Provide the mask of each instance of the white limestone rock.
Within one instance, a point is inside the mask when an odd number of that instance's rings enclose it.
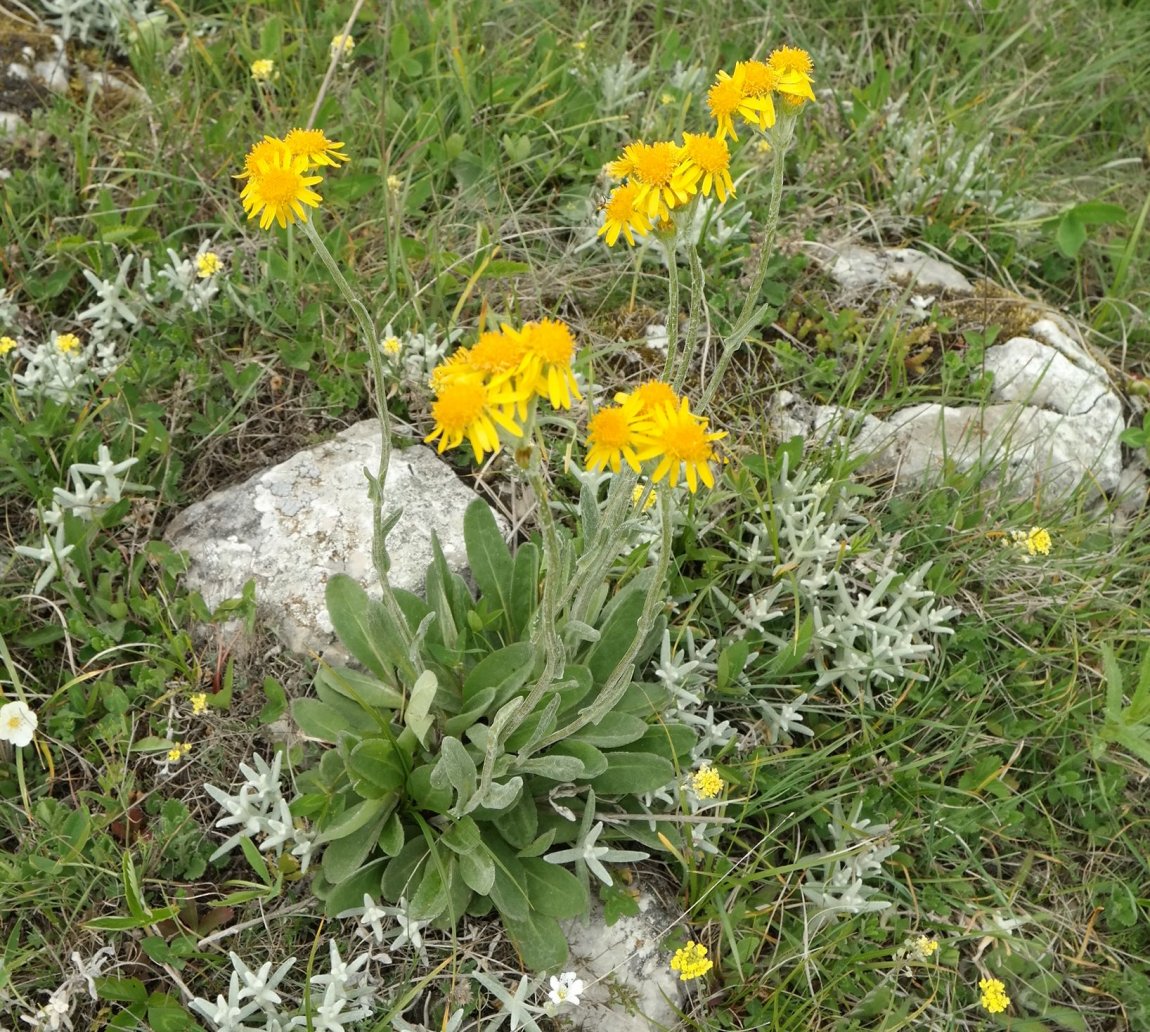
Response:
[[[299,653],[314,651],[336,659],[340,651],[328,649],[335,636],[323,602],[326,580],[336,572],[352,575],[376,598],[380,592],[371,556],[373,516],[364,469],[376,473],[380,452],[379,421],[369,419],[347,429],[329,441],[296,454],[284,462],[188,507],[173,522],[165,535],[173,547],[190,554],[186,586],[201,593],[209,608],[241,594],[245,581],[255,578],[257,602],[288,648]],[[418,592],[432,556],[432,531],[437,534],[448,565],[458,571],[467,566],[463,535],[463,513],[476,496],[429,448],[417,445],[405,449],[393,448],[385,488],[385,509],[403,508],[403,515],[388,537],[392,586]]]
[[[918,482],[938,475],[944,465],[965,471],[978,467],[987,471],[989,484],[998,484],[1015,496],[1039,496],[1049,500],[1065,499],[1084,481],[1092,494],[1113,495],[1122,485],[1122,456],[1119,436],[1124,428],[1123,404],[1100,364],[1051,320],[1042,320],[1031,328],[1032,337],[1016,337],[987,349],[984,367],[995,375],[987,406],[913,405],[880,419],[835,406],[815,406],[808,417],[811,436],[843,435],[849,437],[852,454],[870,456],[864,470],[892,474],[900,481]],[[800,410],[792,404],[788,410],[791,423]]]
[[[952,266],[913,248],[893,248],[878,250],[852,244],[816,250],[815,256],[846,294],[863,294],[882,287],[913,288],[919,291],[938,291],[954,296],[972,296],[975,290],[968,279]]]
[[[609,927],[605,923],[601,904],[595,901],[588,920],[565,922],[563,928],[568,940],[570,952],[568,964],[587,984],[578,1011],[582,1027],[600,1032],[657,1032],[679,1028],[679,1010],[683,1001],[683,984],[669,966],[671,952],[662,944],[668,933],[678,922],[678,916],[667,912],[651,894],[643,893],[637,899],[640,912],[637,916],[622,918]]]

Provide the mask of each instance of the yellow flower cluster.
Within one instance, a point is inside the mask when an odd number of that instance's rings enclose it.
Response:
[[[513,437],[523,437],[523,429],[515,420],[525,420],[531,400],[542,396],[556,409],[570,409],[573,399],[582,400],[572,368],[576,347],[570,328],[559,320],[543,319],[515,329],[505,324],[497,331],[482,333],[474,345],[458,349],[432,371],[431,386],[436,398],[431,408],[435,427],[424,441],[439,440],[438,452],[459,446],[466,437],[480,462],[488,452],[500,451],[500,427]]]
[[[75,354],[79,352],[81,348],[81,343],[80,339],[77,335],[69,333],[57,335],[56,342],[56,346],[61,353],[68,354]]]
[[[176,743],[168,751],[166,755],[169,763],[178,763],[189,754],[192,748],[191,744],[187,743]]]
[[[329,140],[321,129],[293,129],[283,138],[267,136],[252,146],[245,158],[243,171],[233,178],[247,181],[241,193],[241,198],[249,219],[259,216],[261,229],[268,229],[275,220],[282,228],[291,222],[308,220],[305,205],[317,208],[323,198],[310,188],[323,180],[321,176],[308,174],[322,166],[338,167],[350,159],[340,151],[345,144]]]
[[[726,432],[708,432],[708,419],[691,411],[688,399],[679,397],[668,384],[656,380],[643,383],[633,391],[615,394],[615,405],[599,409],[588,423],[586,464],[588,469],[619,472],[624,461],[636,473],[642,472],[642,462],[656,462],[649,478],[657,483],[667,477],[672,488],[684,477],[690,492],[695,493],[700,481],[711,489],[715,484],[710,464],[715,458],[714,442],[726,437]]]
[[[713,968],[713,962],[707,958],[707,947],[693,941],[688,941],[685,947],[676,950],[670,963],[671,971],[680,972],[680,981],[686,981],[701,977]]]
[[[0,357],[5,356],[18,347],[18,342],[13,338],[9,336],[0,336]]]
[[[607,165],[608,174],[623,181],[603,203],[604,221],[598,233],[613,247],[621,235],[633,246],[635,234],[646,235],[655,224],[669,220],[673,211],[700,195],[709,197],[713,191],[720,204],[735,193],[726,138],[738,139],[733,123],[736,115],[765,132],[778,120],[773,98],[777,93],[789,114],[808,100],[815,100],[811,83],[812,62],[808,54],[799,48],[783,47],[774,51],[765,62],[752,60],[737,63],[733,75],[721,70],[707,94],[708,109],[717,122],[714,134],[683,133],[683,142],[663,141],[648,143],[641,141],[628,145],[621,156]]]
[[[692,787],[696,795],[701,799],[715,799],[722,793],[726,783],[713,766],[706,764],[693,774],[691,781]]]
[[[1032,557],[1040,554],[1046,556],[1050,554],[1052,543],[1051,535],[1045,528],[1034,526],[1028,532],[1017,530],[1011,532],[1011,542],[1023,549]]]
[[[1006,1010],[1010,1003],[1010,999],[1006,992],[1004,983],[1000,979],[991,978],[980,980],[979,987],[981,994],[980,1003],[991,1014],[1001,1013]]]

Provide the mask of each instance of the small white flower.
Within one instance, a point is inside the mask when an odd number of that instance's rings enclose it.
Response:
[[[295,961],[295,957],[290,958],[282,964],[272,973],[272,966],[270,961],[264,963],[257,972],[253,972],[240,957],[233,952],[229,954],[235,972],[243,983],[238,995],[238,999],[249,998],[266,1013],[271,1013],[282,1001],[282,997],[275,990]]]
[[[548,996],[551,1002],[557,1006],[566,1003],[577,1007],[580,1002],[580,997],[585,990],[585,983],[576,976],[576,972],[570,971],[550,978],[550,989]]]
[[[382,906],[374,901],[370,894],[365,893],[363,897],[363,906],[359,908],[354,908],[344,911],[337,915],[338,918],[358,917],[361,930],[378,944],[382,945],[384,938],[383,921],[390,916],[390,908]]]
[[[38,717],[24,702],[17,700],[6,704],[0,707],[0,741],[6,741],[17,747],[27,746],[31,742],[38,725]]]
[[[78,977],[86,982],[89,995],[92,1000],[97,1000],[98,996],[94,979],[102,975],[104,966],[114,957],[114,950],[110,945],[100,948],[90,959],[86,960],[76,951],[71,952],[70,958],[77,969]]]
[[[104,482],[104,491],[108,500],[113,503],[119,502],[125,489],[142,489],[146,485],[140,485],[120,480],[119,475],[127,471],[140,460],[136,457],[131,457],[118,463],[113,463],[108,447],[101,443],[98,448],[97,462],[93,464],[76,463],[69,467],[72,471],[102,478]]]

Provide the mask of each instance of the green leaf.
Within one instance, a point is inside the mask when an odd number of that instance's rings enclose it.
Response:
[[[382,852],[389,857],[396,857],[401,851],[405,842],[405,829],[399,813],[393,812],[385,823],[378,839],[378,845]]]
[[[526,876],[522,863],[500,839],[493,837],[487,842],[495,867],[494,881],[489,894],[504,919],[511,918],[525,920],[530,910],[530,904],[526,889]]]
[[[539,547],[533,542],[528,542],[519,546],[514,557],[510,594],[511,602],[510,618],[511,636],[515,638],[523,637],[539,604],[539,595],[542,583],[541,570],[541,555]]]
[[[460,809],[467,805],[475,794],[478,780],[478,772],[475,762],[460,741],[452,737],[445,737],[440,744],[440,757],[430,775],[430,783],[433,788],[444,789],[450,786],[456,793],[455,809]]]
[[[352,780],[354,789],[359,795],[369,798],[378,799],[396,791],[404,784],[407,776],[406,767],[394,744],[385,738],[376,737],[363,740],[353,748],[346,761],[347,771]]]
[[[481,806],[488,810],[498,812],[503,811],[513,806],[520,797],[523,787],[523,778],[514,776],[504,783],[492,781],[480,797],[472,800],[468,805],[469,810]]]
[[[475,892],[482,896],[489,895],[494,884],[495,876],[495,865],[490,853],[484,846],[481,845],[472,852],[458,854],[459,871],[464,882]]]
[[[434,723],[434,718],[429,715],[438,687],[438,679],[433,671],[425,670],[417,679],[411,690],[409,701],[404,713],[404,722],[417,737],[421,745],[426,745],[428,734]]]
[[[352,835],[368,825],[377,822],[382,826],[383,820],[395,808],[396,800],[394,796],[386,798],[367,798],[349,807],[329,822],[324,822],[319,829],[315,840],[317,844],[324,844]]]
[[[1055,234],[1055,242],[1061,252],[1068,258],[1076,258],[1087,239],[1087,231],[1084,223],[1072,211],[1065,212],[1058,222]]]
[[[481,499],[477,499],[469,505],[464,518],[464,535],[471,574],[488,604],[501,608],[506,623],[510,626],[512,581],[514,572],[512,557],[489,506]]]
[[[648,576],[640,575],[618,594],[607,606],[599,622],[600,640],[592,645],[585,661],[596,684],[603,684],[634,642],[644,605]]]
[[[535,858],[521,859],[525,874],[528,897],[534,910],[553,918],[566,919],[584,916],[588,911],[588,892],[578,877],[563,867]]]
[[[548,750],[548,755],[567,756],[572,756],[576,758],[583,764],[584,772],[580,777],[586,779],[594,778],[607,769],[607,759],[603,752],[586,742],[569,739],[552,745]]]
[[[292,718],[304,735],[317,740],[333,744],[338,743],[342,734],[354,733],[362,730],[362,722],[357,722],[343,714],[332,705],[319,699],[296,699],[292,704]]]
[[[691,751],[698,742],[698,735],[693,729],[681,724],[656,724],[650,726],[645,734],[633,743],[629,751],[652,753],[662,757],[679,767],[690,767],[689,759]]]
[[[558,970],[566,964],[568,953],[567,941],[556,919],[536,912],[529,912],[523,919],[503,914],[503,923],[513,943],[518,950],[525,968],[538,971]]]
[[[518,642],[493,651],[474,666],[465,679],[462,692],[465,706],[471,705],[481,692],[489,687],[496,689],[497,706],[501,705],[521,688],[530,676],[534,651],[530,642]]]
[[[341,667],[335,667],[324,664],[320,666],[315,678],[316,687],[322,686],[333,691],[339,695],[357,703],[365,709],[381,709],[389,711],[398,711],[402,705],[403,697],[401,692],[390,684],[386,684],[373,675]]]
[[[576,757],[553,753],[534,757],[513,763],[513,769],[523,774],[532,774],[541,776],[557,782],[569,782],[586,777],[583,762]]]
[[[335,574],[330,577],[326,585],[325,596],[328,613],[337,635],[352,656],[378,677],[386,681],[395,681],[394,667],[404,665],[406,661],[400,644],[406,637],[395,624],[386,608],[381,602],[370,599],[363,587],[349,575]]]
[[[430,921],[440,916],[448,908],[449,898],[447,884],[455,864],[454,857],[449,856],[441,859],[441,863],[437,864],[434,857],[425,866],[423,876],[410,902],[410,912],[413,917],[422,921]]]
[[[456,853],[461,855],[478,849],[482,843],[482,836],[479,828],[475,821],[469,816],[464,816],[453,823],[441,836],[441,840],[446,847]]]
[[[675,769],[668,760],[650,753],[630,752],[608,752],[606,756],[608,764],[607,770],[592,781],[592,785],[597,795],[612,795],[639,794],[664,787],[674,779]]]
[[[420,838],[415,838],[407,843],[397,857],[388,862],[384,870],[380,885],[380,891],[388,900],[397,901],[402,895],[410,898],[412,887],[417,881],[421,867],[426,863],[429,857],[428,845]]]
[[[1069,213],[1084,224],[1094,225],[1121,224],[1127,220],[1127,211],[1120,205],[1098,201],[1087,201],[1079,204],[1070,209]]]
[[[265,677],[262,685],[264,694],[267,701],[256,716],[260,725],[267,725],[280,719],[287,707],[287,701],[285,692],[281,684],[275,678]]]
[[[513,807],[493,816],[493,823],[506,842],[517,849],[525,848],[535,837],[538,827],[538,808],[534,799],[525,795]]]
[[[568,741],[578,741],[604,748],[610,748],[630,744],[642,738],[649,726],[645,720],[632,714],[609,712],[597,724],[585,726],[569,737]]]
[[[495,687],[488,687],[477,693],[468,703],[469,708],[464,712],[448,718],[444,723],[443,728],[446,734],[456,737],[460,737],[493,709],[496,692]]]
[[[376,846],[388,812],[380,812],[374,819],[348,834],[342,836],[328,844],[323,855],[322,867],[325,877],[335,885],[344,880],[360,869],[371,852]],[[394,806],[395,801],[393,796],[390,800],[370,800],[365,802]]]
[[[428,763],[414,769],[408,777],[407,790],[412,800],[420,809],[437,814],[445,814],[451,806],[452,793],[449,785],[439,788],[432,786],[433,766]]]

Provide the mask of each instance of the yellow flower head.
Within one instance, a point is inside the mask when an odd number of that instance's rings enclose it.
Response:
[[[800,106],[806,101],[815,101],[811,80],[813,65],[809,54],[803,49],[784,46],[773,51],[768,58],[768,65],[778,73],[778,81],[774,88],[792,108]]]
[[[340,153],[340,149],[344,147],[344,143],[330,141],[322,130],[314,129],[292,129],[284,138],[284,142],[294,156],[301,156],[307,159],[307,167],[326,166],[338,167],[342,163],[350,160],[346,154]]]
[[[686,981],[701,977],[713,967],[713,962],[707,958],[707,947],[693,941],[688,941],[685,947],[676,950],[670,963],[671,971],[680,972],[680,981]]]
[[[215,252],[207,251],[197,255],[195,262],[198,277],[202,279],[207,279],[219,271],[222,265],[220,258]]]
[[[569,409],[573,398],[582,400],[571,366],[575,351],[575,342],[568,325],[558,320],[544,319],[525,324],[520,333],[524,346],[524,355],[520,370],[522,377],[520,392],[526,396],[537,395],[548,399],[553,408]]]
[[[588,422],[586,466],[587,470],[600,470],[610,468],[613,473],[620,473],[623,460],[637,474],[641,469],[636,449],[642,442],[640,417],[641,403],[635,396],[629,396],[619,405],[603,408],[596,412]],[[653,502],[654,498],[653,492],[649,500]]]
[[[1010,999],[1006,992],[1004,983],[998,979],[990,978],[980,980],[979,987],[981,993],[980,1000],[981,1005],[991,1014],[1001,1013],[1006,1010],[1010,1003]]]
[[[471,367],[489,380],[505,379],[518,369],[526,353],[526,342],[522,335],[505,326],[500,330],[481,333],[477,342],[470,348],[468,361]]]
[[[332,58],[349,58],[354,50],[355,46],[355,39],[349,34],[340,33],[333,36],[330,45],[330,53]]]
[[[0,357],[6,356],[18,347],[18,342],[13,338],[9,336],[0,336]]]
[[[649,414],[667,405],[678,407],[680,399],[670,385],[658,380],[653,380],[641,384],[631,392],[619,392],[614,399],[617,403],[621,403],[629,396],[634,396],[640,401],[640,413]]]
[[[729,171],[730,159],[729,149],[724,137],[684,132],[684,159],[675,175],[679,185],[692,194],[700,189],[704,196],[709,196],[713,187],[720,203],[724,203],[728,195],[734,195],[734,185]]]
[[[397,175],[393,174],[389,174],[386,179],[386,183],[388,190],[391,194],[396,196],[402,191],[403,183],[402,179]]]
[[[715,82],[710,88],[707,95],[708,109],[717,122],[716,135],[724,138],[729,135],[733,139],[738,139],[732,118],[737,114],[750,123],[759,124],[769,99],[750,95],[747,90],[746,69],[738,64],[733,75],[720,70]]]
[[[281,152],[284,147],[283,141],[275,137],[265,135],[262,139],[252,146],[245,157],[243,169],[240,173],[233,176],[233,178],[240,179],[250,178],[259,166],[271,161]]]
[[[55,343],[60,352],[66,354],[75,354],[79,352],[81,348],[81,343],[80,339],[76,334],[66,333],[57,336]]]
[[[263,148],[260,157],[251,161],[251,168],[245,163],[248,181],[240,195],[249,220],[259,215],[261,229],[268,229],[275,220],[283,228],[290,222],[307,220],[305,206],[318,207],[323,198],[309,187],[322,181],[322,176],[306,176],[309,162],[303,154],[294,154],[283,141],[275,141],[279,146]]]
[[[598,231],[598,235],[606,237],[606,241],[609,246],[614,246],[621,233],[631,246],[635,243],[633,233],[638,233],[641,237],[650,231],[651,224],[647,214],[636,207],[636,198],[640,188],[637,183],[625,183],[614,189],[604,206],[604,222]]]
[[[677,485],[681,475],[685,476],[689,491],[695,494],[700,480],[709,488],[714,488],[714,477],[709,464],[716,457],[712,443],[726,436],[726,431],[708,433],[708,419],[690,412],[689,399],[683,398],[678,408],[666,404],[650,414],[650,427],[645,432],[648,444],[637,454],[640,461],[658,457],[659,462],[652,476],[654,483],[668,476],[672,488]]]
[[[167,753],[167,760],[171,763],[176,763],[183,759],[191,751],[192,747],[189,743],[176,743]]]
[[[654,490],[648,490],[648,486],[643,483],[638,483],[632,490],[632,504],[636,506],[646,497],[642,507],[644,512],[650,509],[655,505],[656,497]]]
[[[693,774],[691,780],[691,786],[698,797],[702,799],[710,799],[717,798],[722,792],[726,783],[713,766],[706,764]]]
[[[929,938],[926,936],[918,936],[913,943],[913,952],[918,959],[927,959],[939,950],[939,944],[937,940]]]
[[[278,77],[278,72],[275,71],[274,65],[274,61],[270,59],[257,59],[250,64],[250,71],[252,79],[258,82],[269,82]]]
[[[750,60],[736,64],[736,73],[741,69],[744,77],[744,89],[748,97],[760,100],[763,105],[757,120],[758,128],[766,130],[775,124],[776,116],[772,96],[780,80],[780,72],[768,64],[757,60]]]
[[[481,375],[470,363],[470,349],[462,346],[440,362],[432,371],[430,379],[430,386],[433,392],[437,395],[441,394],[449,385],[466,380],[481,380]]]
[[[486,452],[497,453],[502,447],[497,427],[501,427],[514,436],[521,437],[522,431],[504,410],[508,403],[514,401],[514,395],[507,396],[491,390],[476,378],[463,378],[445,385],[432,405],[433,431],[424,438],[425,443],[439,438],[438,453],[459,446],[465,438],[470,442],[478,461],[482,462]]]
[[[639,143],[628,146],[623,161],[630,161],[632,169],[630,179],[639,187],[634,197],[634,206],[652,219],[660,217],[668,219],[670,210],[690,200],[690,193],[676,183],[675,174],[683,158],[683,149],[672,142],[660,141],[653,144]]]
[[[193,715],[200,715],[206,712],[208,706],[206,693],[201,692],[199,693],[194,693],[189,696],[189,700],[192,706],[192,711]]]
[[[402,350],[402,343],[398,337],[390,336],[383,340],[382,345],[383,351],[390,356],[398,356]]]
[[[1011,531],[1009,541],[1025,550],[1030,558],[1040,554],[1044,556],[1049,555],[1052,545],[1052,539],[1050,534],[1045,528],[1034,526],[1028,531],[1015,530]]]

